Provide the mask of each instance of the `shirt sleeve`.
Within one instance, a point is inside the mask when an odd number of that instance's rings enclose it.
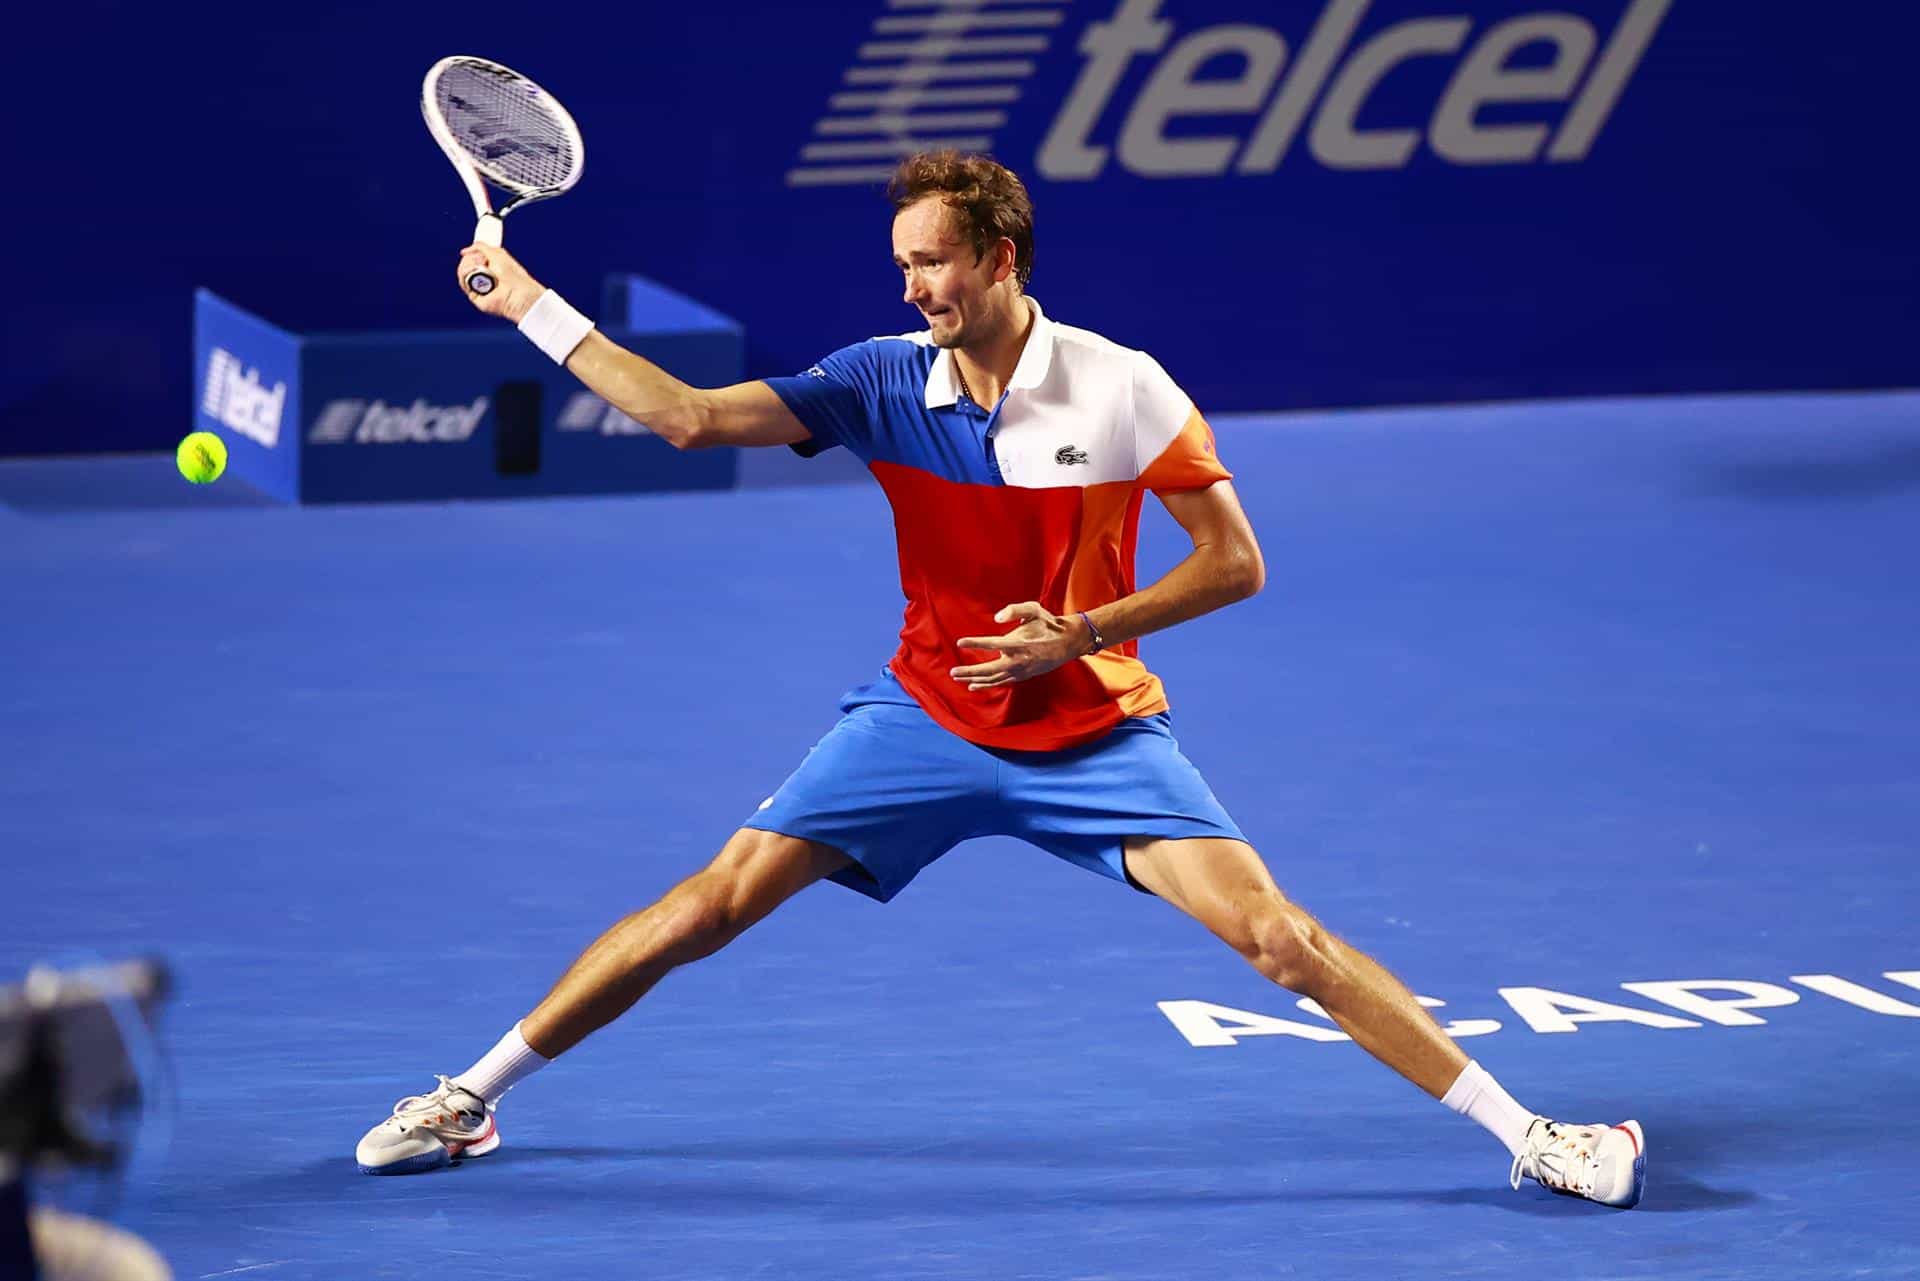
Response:
[[[765,379],[767,384],[811,434],[811,439],[790,446],[799,455],[809,458],[838,445],[871,462],[874,418],[879,400],[879,373],[875,342],[871,340],[836,350],[800,375]]]
[[[1233,476],[1217,458],[1214,434],[1191,400],[1151,356],[1137,352],[1133,378],[1136,456],[1142,463],[1136,486],[1161,493],[1200,489]]]

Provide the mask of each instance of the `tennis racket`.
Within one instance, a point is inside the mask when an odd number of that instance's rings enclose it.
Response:
[[[422,89],[421,109],[429,130],[466,185],[477,219],[474,242],[491,246],[502,245],[503,217],[522,205],[564,193],[578,182],[584,163],[583,142],[575,122],[559,102],[533,81],[502,65],[478,57],[456,56],[442,59],[427,72]],[[490,293],[497,283],[490,273],[480,269],[467,275],[464,286],[477,297]],[[485,186],[490,183],[509,198],[495,211]]]

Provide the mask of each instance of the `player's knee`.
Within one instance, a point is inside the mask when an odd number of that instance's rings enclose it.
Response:
[[[739,934],[745,928],[738,907],[738,897],[726,873],[709,869],[690,878],[675,889],[667,927],[671,940],[668,949],[676,961],[682,963],[711,955]]]
[[[1311,995],[1332,962],[1330,936],[1312,915],[1281,898],[1263,900],[1248,912],[1244,928],[1244,938],[1235,945],[1262,974],[1289,990]]]
[[[801,864],[811,857],[812,846],[795,838],[743,828],[708,866],[672,891],[667,921],[670,953],[676,964],[706,957],[733,940],[810,879]]]

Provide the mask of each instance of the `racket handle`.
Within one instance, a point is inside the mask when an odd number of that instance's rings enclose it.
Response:
[[[503,243],[503,221],[496,215],[488,211],[479,216],[474,234],[474,243],[497,247]],[[492,274],[482,269],[469,274],[464,282],[467,290],[477,298],[491,293],[498,283]]]

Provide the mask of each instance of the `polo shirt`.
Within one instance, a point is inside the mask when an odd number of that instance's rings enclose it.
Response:
[[[1168,710],[1163,684],[1140,660],[1137,640],[1116,645],[1026,681],[974,692],[947,674],[955,666],[988,661],[991,651],[957,650],[956,638],[1005,634],[1013,628],[993,618],[1006,605],[1032,599],[1059,616],[1092,609],[1133,593],[1138,522],[1144,494],[1196,490],[1232,476],[1217,458],[1213,433],[1194,405],[1153,358],[1085,330],[1054,322],[1028,297],[1034,325],[1000,403],[983,408],[961,394],[952,352],[934,346],[928,331],[871,339],[835,351],[801,375],[766,380],[812,436],[794,449],[807,457],[838,446],[860,457],[882,487],[892,507],[905,609],[899,647],[889,665],[898,682],[937,724],[985,747],[1049,752],[1092,742],[1126,719]]]

